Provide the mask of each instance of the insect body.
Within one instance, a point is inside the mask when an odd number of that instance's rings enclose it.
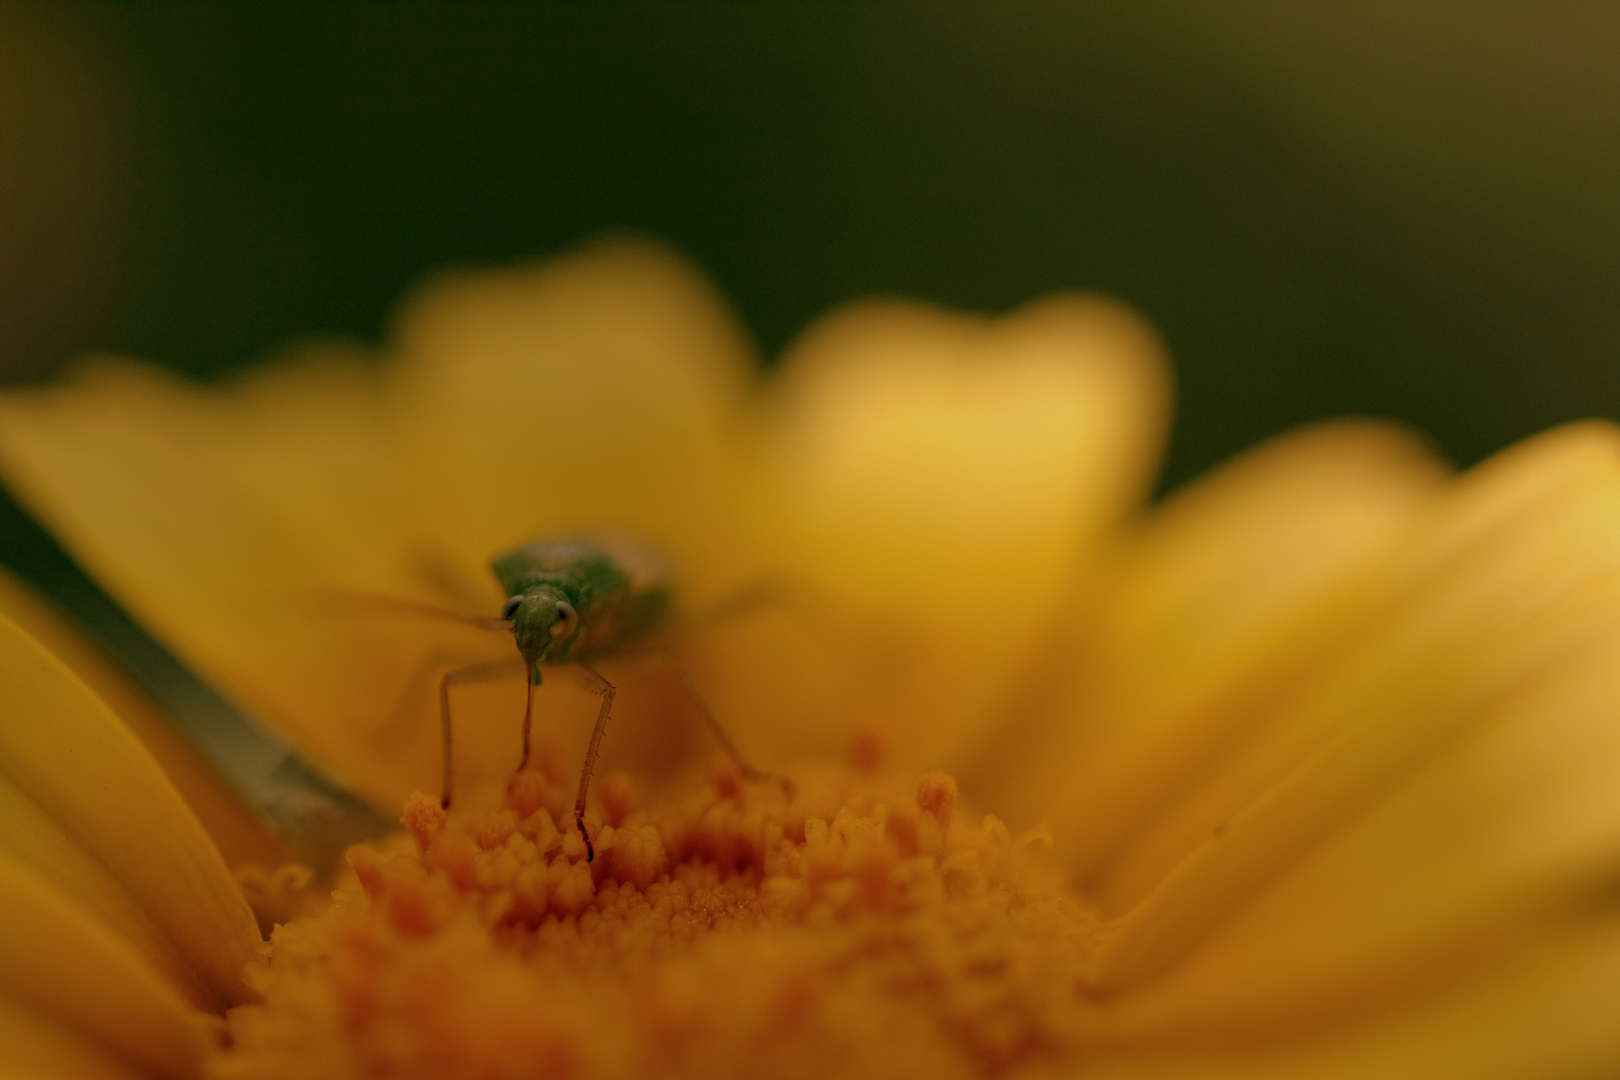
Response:
[[[473,619],[475,626],[511,630],[527,675],[528,695],[523,725],[521,770],[528,762],[534,688],[542,684],[541,665],[572,665],[586,689],[603,699],[586,753],[575,803],[575,821],[591,860],[595,854],[583,820],[590,779],[610,714],[616,688],[591,666],[595,658],[638,651],[674,664],[688,692],[723,748],[739,761],[746,775],[761,775],[744,763],[695,690],[684,669],[669,653],[646,649],[647,639],[667,624],[673,592],[661,559],[648,550],[623,538],[608,540],[574,539],[531,542],[495,558],[490,565],[507,596],[499,619]],[[453,755],[449,692],[451,685],[492,677],[509,666],[509,660],[473,664],[447,673],[440,681],[443,752],[443,804],[447,809],[451,800]]]
[[[617,542],[613,554],[600,542],[584,540],[530,542],[493,560],[491,568],[508,597],[500,615],[510,626],[533,686],[541,682],[538,665],[588,661],[592,656],[614,652],[659,627],[669,612],[671,595],[667,577],[651,555]]]

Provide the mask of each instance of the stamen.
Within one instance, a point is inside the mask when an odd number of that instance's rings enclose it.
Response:
[[[930,773],[912,791],[880,788],[840,770],[796,777],[795,793],[731,774],[677,799],[638,808],[627,775],[602,777],[603,815],[594,803],[576,819],[568,782],[537,769],[520,772],[501,804],[445,814],[429,796],[414,796],[403,814],[412,837],[351,851],[349,872],[326,912],[276,928],[267,959],[249,973],[264,1000],[231,1013],[229,1047],[218,1052],[214,1072],[239,1080],[323,1074],[635,1076],[681,1074],[1015,1076],[1074,1063],[1087,1004],[1075,994],[1097,920],[1060,889],[1057,876],[995,818],[964,822],[952,777]]]

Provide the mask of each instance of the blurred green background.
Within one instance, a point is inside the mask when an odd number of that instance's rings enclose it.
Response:
[[[827,306],[860,293],[900,293],[972,309],[1000,310],[1058,286],[1101,289],[1135,304],[1163,330],[1178,364],[1179,413],[1164,480],[1169,487],[1262,438],[1314,418],[1353,412],[1393,417],[1422,429],[1461,464],[1562,419],[1620,412],[1620,5],[1022,4],[997,1],[948,4],[246,5],[0,5],[0,372],[8,382],[44,378],[73,353],[106,349],[147,357],[203,377],[240,368],[299,335],[336,334],[376,341],[396,300],[423,274],[450,262],[497,263],[558,250],[605,230],[636,229],[673,241],[719,280],[769,356]],[[43,565],[11,513],[4,560]]]
[[[6,6],[0,19],[0,359],[9,380],[40,377],[77,351],[115,348],[205,375],[242,366],[295,336],[326,332],[376,340],[396,299],[426,272],[450,262],[497,263],[557,250],[604,230],[632,228],[672,240],[716,276],[770,354],[831,303],[866,292],[901,293],[974,309],[1002,309],[1056,286],[1104,289],[1140,307],[1165,333],[1179,366],[1180,413],[1166,477],[1173,484],[1265,436],[1321,415],[1368,412],[1414,423],[1463,463],[1560,419],[1620,411],[1620,9],[1613,5],[997,4],[461,5]]]

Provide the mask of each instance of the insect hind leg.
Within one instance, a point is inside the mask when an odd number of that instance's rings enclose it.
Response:
[[[522,666],[522,658],[518,655],[470,664],[448,671],[440,678],[439,695],[441,715],[442,759],[442,783],[441,806],[448,810],[452,801],[453,773],[453,742],[450,691],[451,686],[467,683],[488,681],[501,677]]]
[[[653,651],[643,654],[649,659],[666,665],[675,671],[690,704],[702,719],[722,751],[735,761],[745,777],[754,781],[775,783],[783,788],[791,798],[795,788],[791,780],[784,776],[756,769],[740,751],[702,696],[687,666],[672,652],[666,649]]]

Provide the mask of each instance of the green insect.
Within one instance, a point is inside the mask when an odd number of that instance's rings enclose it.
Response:
[[[574,809],[575,824],[586,844],[588,862],[595,854],[584,824],[587,793],[617,689],[591,665],[601,657],[638,653],[668,662],[678,671],[690,698],[720,743],[750,777],[765,777],[745,762],[701,699],[684,667],[669,652],[650,646],[655,635],[669,627],[673,590],[662,560],[652,551],[623,537],[610,540],[577,538],[530,542],[492,560],[491,569],[508,597],[498,618],[454,617],[486,629],[511,630],[527,675],[528,692],[523,723],[520,770],[528,764],[534,689],[542,684],[541,666],[572,666],[584,687],[602,699],[582,768]],[[476,663],[447,672],[439,681],[442,729],[443,807],[451,805],[454,761],[450,690],[453,685],[492,678],[510,669],[511,659]],[[427,614],[451,614],[412,603],[411,608]]]

